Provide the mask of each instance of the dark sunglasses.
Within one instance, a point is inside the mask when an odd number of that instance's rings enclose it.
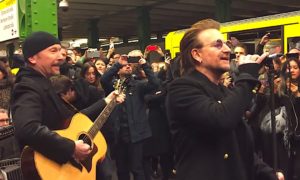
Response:
[[[229,48],[230,48],[234,47],[233,46],[231,42],[231,41],[228,40],[224,42],[220,39],[219,39],[212,43],[212,46],[218,48],[216,49],[221,49],[225,43]]]

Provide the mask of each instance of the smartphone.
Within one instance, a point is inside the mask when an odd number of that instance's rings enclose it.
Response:
[[[290,60],[291,59],[297,59],[298,61],[299,57],[299,53],[287,53],[286,55],[286,59]]]
[[[109,47],[110,49],[114,48],[114,44],[115,43],[111,42]]]
[[[148,51],[155,51],[159,48],[155,45],[148,45],[147,48]]]
[[[166,50],[164,56],[165,54],[165,61],[167,59],[171,59],[171,54],[169,50]]]
[[[269,32],[268,31],[267,37],[270,39],[276,39],[281,37],[277,36],[279,35],[274,32],[273,33]]]
[[[89,51],[88,49],[87,54],[87,58],[96,58],[100,57],[100,51]]]
[[[128,56],[127,60],[129,64],[130,63],[138,63],[141,58],[142,57],[136,56]]]

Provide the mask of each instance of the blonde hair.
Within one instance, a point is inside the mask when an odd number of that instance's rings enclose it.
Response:
[[[143,52],[142,54],[141,50],[133,50],[129,52],[128,55],[128,56],[143,56]],[[139,55],[137,55],[137,54],[138,54]]]

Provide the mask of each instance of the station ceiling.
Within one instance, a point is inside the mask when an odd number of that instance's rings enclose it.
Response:
[[[99,20],[97,24],[100,38],[119,37],[126,37],[128,38],[137,36],[138,13],[137,8],[145,6],[150,8],[149,14],[151,21],[150,27],[151,33],[156,34],[158,33],[163,34],[167,32],[189,27],[192,24],[201,19],[208,18],[215,18],[216,5],[215,0],[67,0],[69,4],[68,11],[63,11],[60,7],[58,13],[59,25],[62,30],[62,35],[64,39],[86,38],[88,37],[89,22],[93,19]],[[300,9],[300,0],[227,0],[231,2],[231,20],[237,20],[262,16],[276,14],[286,12],[295,11]]]

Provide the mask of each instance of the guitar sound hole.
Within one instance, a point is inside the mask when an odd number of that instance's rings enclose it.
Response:
[[[83,140],[83,142],[91,146],[92,146],[92,142],[90,138],[88,138],[90,137],[85,134],[81,134],[78,139],[81,140]]]

